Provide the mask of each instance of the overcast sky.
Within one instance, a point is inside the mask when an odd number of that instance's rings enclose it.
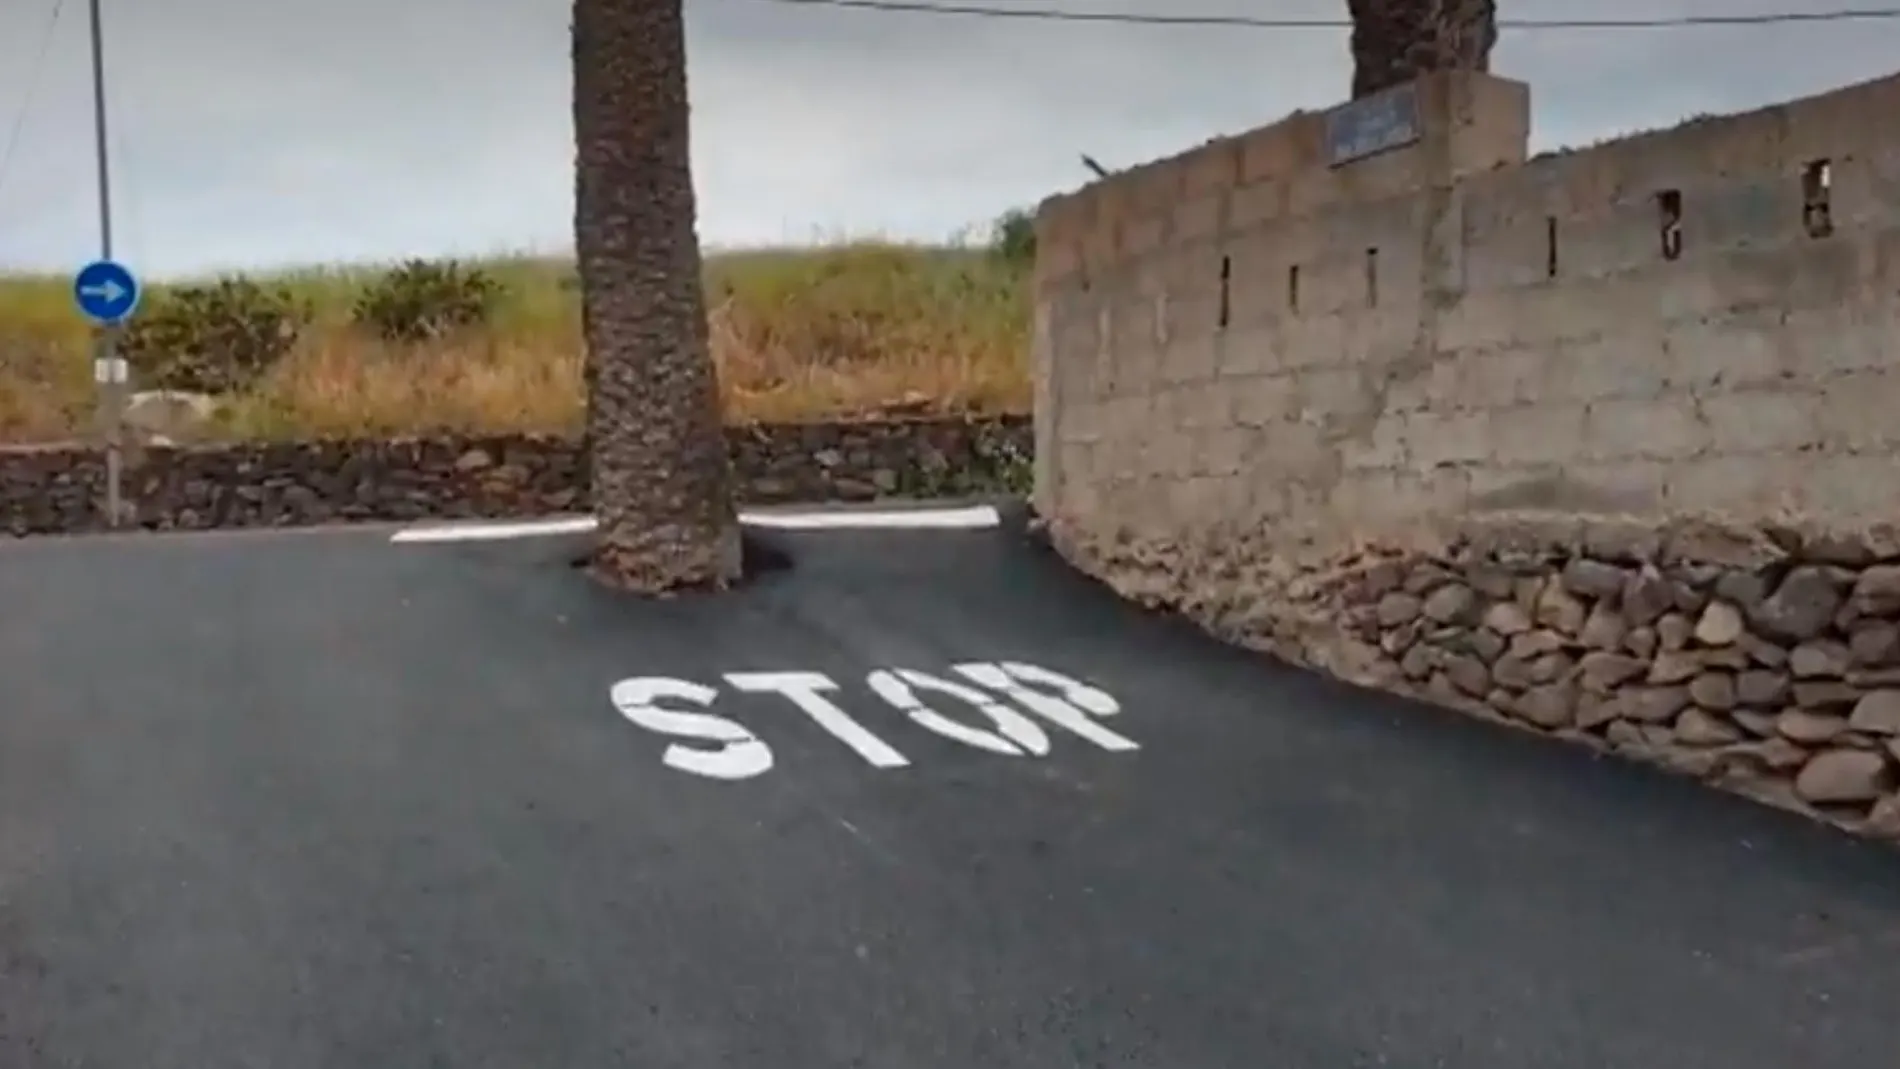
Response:
[[[121,258],[154,276],[276,264],[566,248],[572,231],[567,0],[104,0]],[[1340,100],[1350,80],[1346,30],[1199,29],[1070,24],[855,11],[758,0],[686,0],[702,239],[716,245],[800,242],[843,234],[938,239],[1082,180],[1078,151],[1118,167]],[[1742,109],[1900,70],[1900,21],[1745,28],[1507,32],[1494,59],[1496,72],[1532,82],[1537,148],[1580,142],[1707,112]],[[0,0],[0,152],[24,121],[0,180],[0,267],[69,268],[97,251],[84,0],[66,0],[35,80],[35,65],[57,0]],[[1833,0],[1500,0],[1505,18],[1825,10]],[[998,6],[1343,17],[1343,0],[990,0]]]

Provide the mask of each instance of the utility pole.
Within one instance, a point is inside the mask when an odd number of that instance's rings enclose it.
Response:
[[[100,417],[106,437],[107,523],[116,528],[124,521],[122,499],[125,394],[129,377],[125,363],[119,357],[119,336],[127,309],[121,316],[106,317],[95,334],[95,381],[99,388]],[[110,163],[101,0],[88,0],[98,212],[102,263],[114,263],[114,243],[110,180]],[[136,304],[136,282],[131,287]]]

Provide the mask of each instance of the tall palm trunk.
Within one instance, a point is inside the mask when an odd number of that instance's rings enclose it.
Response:
[[[710,356],[690,160],[682,0],[574,0],[572,12],[573,119],[577,152],[575,226],[588,365],[587,429],[594,508],[600,521],[595,573],[613,586],[646,593],[729,584],[740,575],[741,553],[716,377]]]
[[[1497,41],[1496,0],[1347,0],[1353,26],[1351,44],[1354,69],[1351,94],[1355,100],[1413,80],[1425,73],[1443,70],[1488,71],[1490,54]]]

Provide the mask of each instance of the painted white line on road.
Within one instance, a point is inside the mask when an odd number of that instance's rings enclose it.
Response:
[[[571,518],[515,522],[472,522],[417,526],[396,531],[391,536],[391,542],[406,543],[469,541],[488,541],[590,532],[597,523],[592,517]]]
[[[999,526],[1001,516],[993,506],[981,505],[955,508],[870,510],[774,511],[741,511],[740,521],[749,526],[787,530],[846,529],[979,529]],[[583,516],[530,521],[470,522],[419,525],[393,532],[391,542],[415,543],[504,540],[592,532],[597,526],[595,518]]]
[[[994,507],[985,505],[960,508],[871,510],[832,510],[797,512],[768,511],[740,513],[741,521],[750,526],[793,530],[816,529],[977,529],[998,526],[1001,518]]]

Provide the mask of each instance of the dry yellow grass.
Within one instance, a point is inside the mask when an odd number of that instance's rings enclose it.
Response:
[[[707,274],[713,346],[730,421],[811,421],[891,412],[1018,412],[1028,410],[1028,295],[1024,272],[983,250],[855,242],[811,249],[742,251],[709,256]],[[312,301],[318,317],[295,351],[254,392],[230,399],[221,434],[277,438],[466,431],[569,431],[578,428],[582,407],[578,301],[567,264],[521,256],[480,265],[505,285],[505,295],[489,328],[451,343],[407,349],[382,343],[347,322],[354,295],[380,268],[309,269],[271,277]],[[87,327],[72,308],[65,278],[0,276],[0,441],[46,441],[88,434],[94,407]]]

